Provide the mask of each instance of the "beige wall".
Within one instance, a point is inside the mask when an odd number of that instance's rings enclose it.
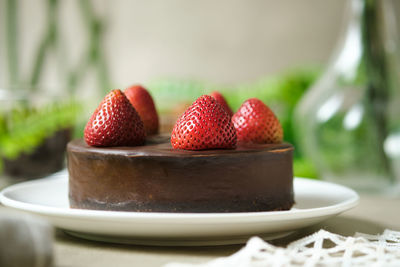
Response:
[[[135,82],[144,82],[155,77],[166,76],[188,77],[226,83],[246,82],[288,68],[313,63],[322,64],[326,63],[343,27],[343,20],[346,0],[323,1],[319,0],[282,0],[278,1],[266,0],[206,0],[200,1],[178,0],[118,0],[114,1],[98,0],[93,2],[96,6],[96,12],[106,19],[107,25],[104,46],[114,86],[123,86]],[[62,62],[61,67],[54,58],[47,61],[45,83],[56,86],[63,81],[62,72],[78,65],[87,44],[86,31],[76,0],[62,0],[60,13],[62,46],[58,54]],[[45,26],[44,1],[19,0],[21,6],[19,30],[21,34],[19,47],[22,76],[29,74],[33,55]],[[7,84],[6,61],[4,42],[4,24],[5,0],[0,0],[1,15],[0,84]],[[88,77],[83,85],[88,88],[94,86],[93,78]]]
[[[233,82],[248,81],[284,68],[305,63],[325,62],[336,40],[341,23],[343,8],[343,1],[287,1],[227,1],[191,1],[179,0],[175,1],[164,1],[162,5],[156,5],[161,1],[149,1],[137,8],[133,5],[126,9],[128,1],[119,1],[114,13],[118,15],[110,34],[109,48],[113,39],[129,45],[120,50],[108,51],[119,59],[119,63],[126,67],[120,72],[115,71],[114,75],[118,81],[127,82],[131,79],[147,79],[154,75],[183,75],[208,79],[220,82]]]

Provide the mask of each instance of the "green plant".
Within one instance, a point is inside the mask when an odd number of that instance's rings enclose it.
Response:
[[[29,154],[39,145],[42,143],[45,138],[52,135],[57,131],[61,129],[65,129],[73,126],[77,117],[81,110],[81,104],[75,101],[67,101],[65,102],[54,102],[40,108],[30,107],[23,105],[14,108],[10,111],[0,114],[0,154],[1,158],[14,159],[23,153]]]
[[[81,16],[88,33],[88,46],[80,58],[79,63],[72,67],[65,66],[66,59],[63,55],[59,53],[60,48],[60,33],[59,20],[60,0],[44,0],[43,5],[46,9],[46,20],[45,29],[38,44],[34,49],[32,64],[27,77],[23,77],[21,74],[18,49],[19,34],[18,29],[20,2],[19,0],[7,0],[6,4],[5,21],[6,29],[5,34],[8,69],[9,83],[13,88],[28,88],[32,91],[36,90],[40,88],[46,61],[51,54],[55,55],[58,67],[64,74],[66,81],[62,82],[72,94],[85,77],[90,70],[93,69],[97,77],[99,87],[103,92],[103,94],[107,93],[110,87],[110,79],[102,45],[102,39],[104,35],[104,20],[94,12],[94,7],[91,1],[87,0],[82,0],[77,2],[79,8],[81,12]]]

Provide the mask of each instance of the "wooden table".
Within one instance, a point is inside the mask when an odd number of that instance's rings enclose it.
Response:
[[[177,262],[200,263],[205,262],[218,257],[231,255],[244,245],[217,246],[211,247],[158,247],[127,245],[122,245],[103,243],[88,241],[69,236],[59,230],[56,232],[55,247],[55,266],[83,266],[87,267],[94,266],[98,267],[103,266],[110,266],[114,267],[121,266],[161,266],[169,262]],[[322,228],[329,231],[343,235],[352,235],[356,232],[360,232],[372,234],[382,233],[384,229],[388,228],[394,230],[400,231],[400,197],[396,198],[391,198],[378,196],[362,195],[359,206],[339,216],[335,217],[317,225],[301,230],[283,239],[273,241],[272,243],[276,245],[284,245],[293,240],[297,239],[314,232]]]

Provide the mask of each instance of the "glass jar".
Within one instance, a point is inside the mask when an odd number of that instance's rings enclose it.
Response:
[[[347,185],[360,191],[381,192],[394,187],[398,180],[400,161],[400,84],[398,83],[399,69],[398,45],[396,37],[394,15],[388,1],[380,0],[351,0],[350,5],[350,17],[343,41],[335,57],[322,76],[309,90],[300,102],[295,112],[297,129],[301,145],[300,149],[310,157],[323,179]]]
[[[58,171],[64,168],[66,144],[72,137],[77,117],[81,109],[79,103],[70,97],[63,95],[51,95],[47,92],[31,90],[9,89],[0,89],[0,182],[0,186],[4,186],[17,182],[30,179],[40,178]]]

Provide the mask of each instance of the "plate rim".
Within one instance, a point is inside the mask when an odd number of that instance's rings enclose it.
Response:
[[[334,187],[338,187],[353,195],[348,199],[336,204],[322,207],[303,209],[293,209],[285,211],[242,212],[226,213],[179,213],[157,212],[135,212],[113,211],[74,209],[62,207],[53,207],[19,201],[8,197],[7,194],[23,187],[27,187],[51,180],[56,180],[67,179],[67,173],[65,170],[58,173],[40,179],[14,184],[3,189],[0,193],[0,201],[4,206],[36,214],[55,217],[87,219],[118,220],[134,220],[163,219],[165,223],[187,223],[197,218],[208,219],[212,220],[212,224],[219,220],[226,223],[226,219],[247,220],[253,221],[256,219],[264,220],[268,216],[270,221],[280,220],[284,219],[291,220],[310,218],[317,216],[326,216],[341,213],[354,207],[359,203],[360,197],[357,192],[348,187],[330,182],[299,177],[294,177],[294,184],[298,181],[322,184]],[[179,221],[175,220],[179,217]]]

